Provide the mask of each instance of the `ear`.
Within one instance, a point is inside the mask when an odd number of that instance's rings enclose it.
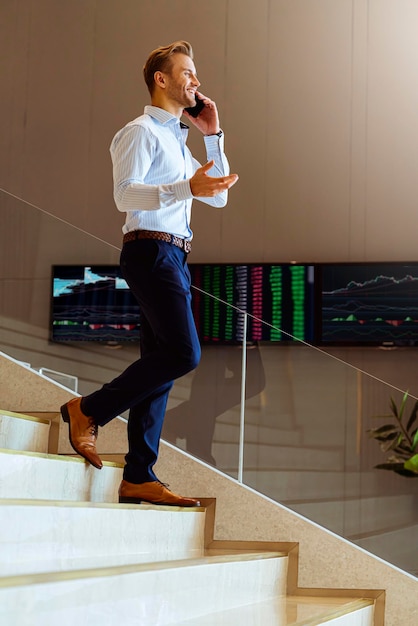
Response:
[[[157,86],[163,89],[165,88],[166,84],[165,76],[163,72],[159,71],[156,71],[154,74],[154,80]]]

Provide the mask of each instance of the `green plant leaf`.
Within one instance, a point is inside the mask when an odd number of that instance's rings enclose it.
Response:
[[[401,435],[397,438],[395,434],[395,438],[393,440],[389,440],[381,443],[381,450],[384,452],[391,450],[400,454],[404,454],[404,450],[403,450],[401,445],[403,436]],[[410,455],[410,450],[408,450],[406,454],[407,457],[411,456]]]
[[[397,457],[400,461],[404,462],[410,458],[411,456],[411,452],[410,450],[406,451],[398,447],[399,448],[394,448],[393,451],[397,456]]]
[[[393,397],[391,397],[390,400],[390,404],[391,410],[394,416],[398,419],[398,409],[395,401]]]
[[[402,476],[407,477],[414,478],[418,478],[418,473],[412,472],[409,470],[404,469],[400,470],[396,469],[395,472],[396,473]]]
[[[393,424],[388,424],[382,426],[372,430],[378,434],[382,434],[386,432],[388,433],[391,432],[399,432],[399,427]]]
[[[411,451],[406,452],[401,449],[397,447],[393,447],[388,450],[389,451],[390,450],[394,452],[399,460],[403,462],[409,459],[411,455]]]
[[[411,414],[407,424],[406,429],[409,432],[415,422],[417,418],[418,412],[418,401],[416,401],[411,412]]]
[[[393,433],[385,436],[380,436],[375,438],[376,440],[380,442],[381,446],[386,445],[390,445],[394,444],[395,446],[399,445],[397,442],[397,433]]]
[[[402,453],[407,454],[409,457],[413,455],[414,451],[408,441],[404,438],[403,433],[397,441],[396,440],[396,445]]]
[[[387,462],[385,463],[379,464],[375,466],[375,468],[380,469],[392,470],[393,471],[396,469],[404,469],[404,463],[402,462]]]
[[[400,423],[401,422],[402,422],[403,417],[406,405],[408,398],[409,393],[406,391],[403,396],[400,406],[398,415]]]
[[[407,470],[414,472],[418,474],[418,454],[416,454],[404,463],[404,468]]]
[[[405,468],[403,463],[384,463],[375,466],[376,469],[380,469],[393,471],[398,474],[405,477],[418,477],[418,473],[409,470]]]
[[[405,477],[418,477],[418,454],[414,454],[418,444],[418,429],[411,431],[418,417],[418,399],[414,404],[407,423],[406,428],[403,421],[409,396],[408,392],[404,392],[399,407],[392,396],[390,399],[390,407],[393,415],[384,415],[372,416],[379,418],[391,419],[392,422],[377,428],[367,430],[370,438],[374,438],[379,444],[380,449],[385,453],[392,452],[386,462],[375,466],[378,469],[390,470]],[[394,424],[392,420],[397,420]]]
[[[371,429],[367,431],[371,437],[375,438],[379,438],[384,435],[390,435],[394,434],[395,435],[399,433],[399,429],[396,425],[392,425],[388,424],[390,425],[385,425],[377,428]]]
[[[388,432],[384,432],[380,434],[378,433],[374,433],[374,438],[378,440],[379,441],[383,441],[392,440],[390,441],[397,439],[399,432],[396,428],[396,430]]]
[[[396,441],[397,433],[392,433],[394,434],[383,435],[375,437],[373,438],[381,444],[379,445],[388,444],[386,443],[392,444],[394,441],[396,446]]]

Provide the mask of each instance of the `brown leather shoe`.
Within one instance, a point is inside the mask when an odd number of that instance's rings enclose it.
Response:
[[[101,469],[103,464],[96,450],[96,443],[98,428],[91,417],[84,415],[80,408],[81,398],[74,398],[62,406],[60,410],[64,421],[69,424],[69,440],[75,452],[84,458],[96,468]]]
[[[119,490],[119,503],[139,504],[143,502],[159,505],[165,505],[185,507],[200,507],[200,501],[195,499],[182,497],[171,492],[165,485],[158,481],[148,482],[139,484],[135,484],[122,480]]]

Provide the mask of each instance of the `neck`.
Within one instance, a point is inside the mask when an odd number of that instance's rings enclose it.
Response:
[[[183,113],[183,108],[178,106],[179,105],[168,100],[159,93],[154,93],[151,98],[151,105],[155,106],[165,110],[170,113],[174,116],[180,119]]]

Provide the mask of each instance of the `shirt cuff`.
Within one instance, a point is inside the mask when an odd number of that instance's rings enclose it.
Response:
[[[224,134],[223,131],[221,136],[217,135],[219,134],[204,136],[204,140],[206,147],[207,152],[213,151],[217,152],[219,148],[223,153],[224,147]]]
[[[190,181],[190,179],[182,180],[177,182],[173,184],[174,193],[177,200],[187,200],[193,198],[190,185]]]

